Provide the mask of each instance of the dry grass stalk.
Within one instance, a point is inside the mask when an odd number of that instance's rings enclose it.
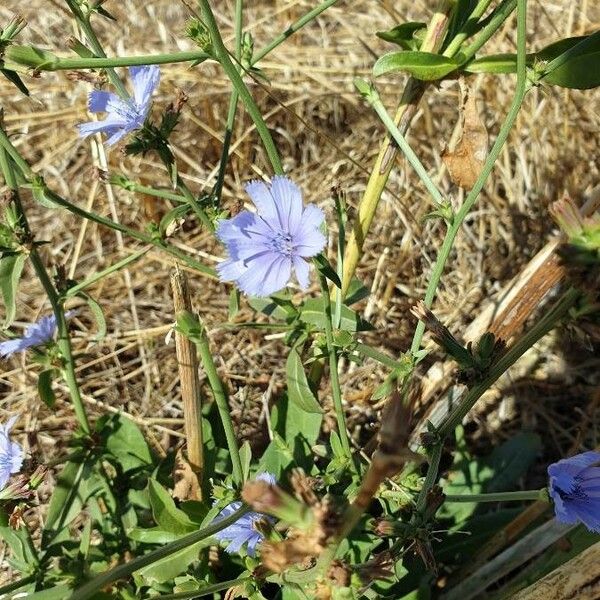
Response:
[[[190,492],[198,497],[193,499],[201,499],[201,489],[204,464],[203,455],[202,418],[202,402],[200,384],[198,373],[199,366],[195,346],[187,337],[175,330],[175,339],[183,409],[187,451],[187,459],[198,480],[199,485],[196,490],[190,487]],[[191,299],[186,277],[177,267],[171,275],[171,283],[175,316],[182,311],[192,311]]]

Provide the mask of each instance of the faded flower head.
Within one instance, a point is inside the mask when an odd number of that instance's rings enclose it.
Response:
[[[109,146],[118,142],[128,133],[142,127],[150,108],[152,94],[159,82],[160,76],[160,71],[157,65],[128,67],[133,86],[133,97],[125,99],[120,97],[113,93],[100,90],[95,90],[90,93],[88,99],[88,107],[91,112],[106,112],[107,116],[103,121],[91,122],[79,125],[79,133],[82,138],[98,132],[104,132],[109,136],[106,142]]]
[[[222,281],[235,281],[240,289],[250,296],[267,296],[280,290],[289,282],[293,267],[298,282],[303,289],[308,288],[310,265],[305,259],[315,256],[324,248],[326,239],[319,229],[324,220],[323,212],[314,204],[303,206],[302,193],[298,186],[285,176],[274,176],[270,186],[260,181],[252,181],[246,187],[246,191],[256,206],[256,213],[244,210],[231,219],[219,221],[216,235],[227,247],[229,257],[216,267]]]
[[[0,491],[5,487],[11,474],[18,473],[22,465],[23,459],[23,452],[21,446],[17,443],[10,440],[9,434],[11,429],[18,417],[13,415],[4,425],[0,425]]]
[[[29,326],[25,331],[23,337],[9,340],[0,343],[0,356],[7,357],[32,347],[42,345],[52,340],[57,327],[56,318],[54,313],[41,318],[35,323]],[[68,311],[64,314],[67,318],[72,315],[74,311]]]
[[[257,545],[264,540],[263,534],[257,529],[256,525],[261,521],[267,520],[273,524],[274,520],[273,518],[258,512],[251,511],[245,514],[234,523],[222,530],[214,534],[215,538],[220,541],[230,542],[225,549],[227,553],[234,553],[239,552],[243,545],[247,543],[247,554],[255,557]],[[242,501],[234,501],[225,507],[215,519],[215,523],[239,510],[242,505]],[[276,483],[275,477],[269,473],[262,473],[256,477],[256,480],[263,481],[271,485]]]
[[[553,501],[557,520],[562,523],[571,524],[581,522],[591,531],[600,533],[600,452],[590,451],[557,462],[548,467],[549,483],[549,493]]]

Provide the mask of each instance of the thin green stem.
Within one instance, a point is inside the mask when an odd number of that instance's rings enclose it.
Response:
[[[504,0],[495,10],[487,21],[486,24],[469,45],[462,50],[461,55],[464,64],[468,62],[499,29],[502,24],[513,12],[517,6],[517,0]]]
[[[90,23],[90,15],[83,13],[81,8],[75,0],[65,0],[68,6],[75,19],[82,30],[94,54],[101,58],[106,58],[106,55]],[[107,68],[106,71],[111,82],[120,95],[125,98],[130,97],[123,83],[113,68]]]
[[[577,289],[572,288],[567,291],[550,311],[524,335],[507,350],[493,366],[489,368],[487,376],[475,386],[468,390],[455,407],[446,417],[438,429],[438,433],[442,439],[450,435],[480,397],[494,384],[496,380],[516,362],[525,352],[550,331],[563,318],[579,299],[581,295]]]
[[[199,590],[191,592],[182,592],[178,593],[154,596],[158,600],[183,600],[199,598],[205,596],[215,594],[222,591],[239,586],[250,580],[250,577],[244,577],[233,580],[225,581],[217,584],[209,585]]]
[[[352,453],[347,431],[338,372],[337,352],[333,343],[332,314],[331,305],[327,280],[319,271],[319,279],[320,281],[325,311],[325,329],[327,349],[329,362],[332,394],[338,427],[338,431],[342,446],[351,464],[353,464],[352,457]]]
[[[30,180],[31,186],[50,201],[76,215],[125,234],[132,238],[161,250],[178,259],[192,269],[211,277],[216,278],[216,273],[213,268],[208,267],[197,261],[166,241],[141,232],[95,213],[87,211],[63,198],[48,188],[42,180],[34,174],[32,170],[10,141],[4,130],[0,126],[0,144],[17,165],[26,179]]]
[[[225,389],[217,371],[210,348],[207,334],[205,328],[202,326],[200,335],[191,339],[197,346],[201,361],[217,406],[223,427],[232,464],[234,482],[238,485],[242,485],[244,479],[242,466],[238,444],[231,416]]]
[[[163,189],[159,189],[139,184],[121,175],[115,175],[110,178],[110,184],[135,193],[144,194],[173,201],[181,204],[185,204],[186,200],[184,196]]]
[[[54,286],[35,245],[31,243],[29,253],[31,263],[51,305],[56,320],[57,330],[57,345],[61,353],[63,362],[61,369],[61,373],[68,387],[75,413],[80,426],[85,434],[90,434],[90,427],[87,415],[75,374],[75,367],[65,314],[59,295]],[[4,147],[0,145],[0,166],[7,185],[12,192],[12,196],[21,226],[29,239],[33,241],[33,235],[28,222],[27,216],[19,196],[17,180],[10,160]]]
[[[517,81],[515,95],[507,116],[499,132],[496,140],[473,187],[467,196],[463,204],[452,220],[435,263],[426,292],[424,300],[426,306],[431,307],[447,261],[452,249],[456,237],[464,221],[476,202],[487,180],[515,122],[528,89],[526,65],[526,0],[519,0],[517,36]],[[411,346],[411,351],[413,355],[419,350],[425,329],[425,324],[421,320],[416,327]]]
[[[429,458],[429,465],[423,485],[416,502],[416,508],[417,512],[421,512],[426,508],[427,496],[429,491],[436,482],[441,458],[443,450],[443,442],[441,441],[432,448]]]
[[[544,498],[545,489],[539,490],[530,490],[522,491],[502,492],[475,494],[446,495],[443,501],[452,503],[493,502],[539,500]]]
[[[150,248],[146,248],[139,251],[135,252],[118,262],[92,275],[81,282],[72,286],[63,294],[64,298],[67,298],[75,296],[80,292],[97,282],[138,260],[146,254]]]
[[[458,52],[462,44],[470,36],[470,30],[473,26],[481,17],[485,12],[493,0],[479,0],[478,4],[476,5],[464,26],[462,28],[455,36],[442,54],[443,56],[452,57]]]
[[[363,94],[367,101],[373,108],[392,137],[398,145],[432,197],[436,205],[440,206],[444,204],[444,198],[439,190],[427,172],[417,155],[412,149],[396,124],[385,108],[378,93],[374,87],[370,86],[368,92]]]
[[[191,533],[175,541],[165,545],[147,554],[138,557],[111,570],[96,576],[90,581],[74,591],[68,600],[86,600],[92,597],[100,590],[111,583],[129,576],[136,571],[146,566],[154,563],[174,553],[184,549],[209,537],[231,525],[248,512],[249,507],[244,506],[227,517],[211,524],[203,529]]]
[[[274,142],[260,111],[237,69],[231,60],[228,52],[223,43],[220,32],[208,0],[199,0],[199,3],[202,19],[210,34],[215,56],[237,91],[251,118],[262,141],[275,174],[283,174],[283,167]]]
[[[278,46],[328,8],[334,5],[339,0],[326,0],[304,15],[288,27],[283,33],[278,36],[269,44],[255,55],[251,64],[255,64],[258,62]]]
[[[373,359],[386,366],[393,369],[401,368],[406,366],[384,353],[363,343],[358,342],[354,347],[356,351],[363,355]]]

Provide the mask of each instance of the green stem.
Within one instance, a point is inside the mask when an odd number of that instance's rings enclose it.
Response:
[[[223,43],[218,27],[208,0],[198,0],[202,19],[210,34],[215,56],[237,91],[251,118],[262,141],[275,174],[283,174],[283,167],[278,153],[270,132],[265,123],[260,111],[237,69],[232,62],[228,52]]]
[[[132,238],[161,250],[178,259],[192,269],[211,277],[216,278],[216,272],[210,268],[190,257],[174,246],[163,240],[136,230],[95,213],[89,212],[70,202],[47,188],[43,182],[38,178],[10,141],[5,131],[0,127],[0,144],[17,165],[26,179],[32,182],[32,187],[38,187],[48,200],[78,216],[120,232]]]
[[[38,575],[37,574],[33,574],[19,580],[11,582],[1,587],[0,588],[0,597],[5,597],[5,595],[13,591],[18,590],[26,585],[33,582],[37,579]]]
[[[580,292],[574,288],[570,288],[550,311],[524,335],[508,349],[488,371],[487,376],[466,392],[464,396],[446,417],[438,429],[438,433],[442,439],[450,435],[470,410],[476,402],[494,383],[506,371],[531,347],[551,330],[568,312],[574,306],[581,296]]]
[[[429,465],[423,485],[416,502],[416,508],[417,512],[421,512],[426,508],[427,496],[429,491],[436,482],[441,458],[443,450],[443,442],[440,441],[432,448],[429,459]]]
[[[81,28],[94,54],[101,58],[106,58],[106,55],[90,23],[90,14],[85,15],[82,11],[81,8],[75,0],[65,0],[68,6],[75,19]],[[121,97],[128,98],[129,94],[120,78],[112,68],[107,68],[106,71],[111,82]]]
[[[472,29],[474,23],[478,21],[485,12],[491,3],[492,0],[479,0],[479,1],[463,27],[454,37],[448,46],[441,55],[448,57],[453,57],[459,50],[464,41],[469,37],[471,27]]]
[[[333,343],[332,314],[329,290],[326,277],[319,272],[319,277],[325,309],[325,329],[327,350],[329,361],[331,384],[334,407],[336,415],[339,434],[342,446],[351,464],[353,464],[352,457],[352,453],[347,431],[338,372],[337,352]]]
[[[474,39],[461,53],[463,64],[469,61],[498,30],[502,24],[510,16],[517,6],[517,0],[504,0],[504,2],[498,6],[488,20],[486,24]]]
[[[356,351],[363,355],[373,359],[386,366],[392,369],[398,369],[406,366],[393,358],[382,352],[363,343],[358,342],[354,347]]]
[[[142,250],[135,252],[118,262],[92,275],[81,282],[70,287],[63,295],[64,299],[75,296],[86,288],[138,260],[146,254],[149,249],[147,248]]]
[[[35,245],[31,244],[29,252],[29,257],[39,280],[45,291],[56,319],[57,329],[57,345],[61,353],[63,361],[61,372],[69,390],[74,410],[81,428],[85,434],[90,434],[90,427],[83,401],[76,378],[68,327],[60,298],[48,274]],[[0,146],[0,166],[8,188],[12,191],[14,203],[21,226],[29,239],[34,240],[25,211],[20,199],[17,180],[11,163],[4,146]]]
[[[452,249],[456,237],[464,221],[476,202],[487,180],[515,122],[528,88],[526,65],[526,0],[519,0],[517,36],[517,84],[514,98],[507,116],[499,132],[496,140],[473,187],[467,196],[463,204],[452,220],[435,263],[426,292],[424,300],[426,306],[431,307],[447,261]],[[420,347],[425,328],[424,322],[419,321],[414,334],[411,346],[411,352],[414,356]]]
[[[230,588],[234,588],[243,584],[251,579],[250,577],[242,577],[234,580],[225,581],[220,583],[209,585],[199,590],[191,592],[182,592],[178,593],[154,596],[157,600],[182,600],[193,599],[217,593],[226,590]]]
[[[444,198],[439,190],[427,172],[417,155],[412,149],[396,124],[385,108],[377,91],[373,86],[370,86],[367,92],[363,93],[364,97],[373,108],[385,126],[392,137],[398,145],[432,197],[437,206],[442,206],[444,203]],[[363,89],[361,84],[360,89]]]
[[[165,545],[147,554],[138,557],[111,570],[97,576],[90,581],[74,591],[68,600],[86,600],[111,583],[129,576],[136,571],[144,567],[160,560],[174,553],[184,549],[209,537],[231,525],[248,512],[249,507],[243,506],[241,508],[229,516],[198,531],[193,532],[175,541]]]
[[[520,501],[530,500],[535,501],[545,498],[545,489],[534,490],[518,491],[475,494],[445,495],[445,502],[460,503],[485,502]]]
[[[185,204],[186,200],[184,196],[162,189],[157,189],[152,187],[139,184],[121,175],[115,175],[110,177],[110,181],[111,185],[116,186],[131,192],[144,194],[148,195],[173,201],[181,204]]]
[[[201,325],[201,333],[196,337],[192,338],[198,349],[199,355],[217,406],[223,427],[230,456],[232,463],[234,481],[237,485],[242,486],[244,480],[242,466],[237,439],[236,437],[228,403],[227,396],[223,384],[219,376],[214,362],[205,328]]]

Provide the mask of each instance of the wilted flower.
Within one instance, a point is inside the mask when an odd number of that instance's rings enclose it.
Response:
[[[554,503],[557,520],[562,523],[571,524],[581,522],[591,531],[600,533],[600,452],[590,451],[557,462],[548,467],[549,481],[549,493]]]
[[[256,552],[256,546],[265,539],[263,535],[256,527],[257,523],[265,520],[273,522],[273,519],[261,513],[252,511],[239,518],[236,522],[213,535],[218,541],[226,541],[230,544],[224,549],[229,553],[233,553],[238,552],[244,544],[247,544],[247,552],[249,556],[254,556]],[[215,523],[232,514],[241,508],[243,502],[239,501],[234,501],[225,507],[215,519]],[[267,473],[261,473],[256,479],[274,485],[276,482],[274,475]]]
[[[18,418],[17,416],[12,416],[4,425],[0,425],[0,490],[5,487],[11,474],[18,473],[22,465],[23,459],[23,452],[21,447],[18,443],[11,441],[9,436],[10,430]]]
[[[315,205],[303,206],[301,189],[286,177],[276,175],[269,186],[262,182],[252,181],[245,188],[257,208],[256,213],[245,210],[231,219],[220,221],[217,230],[217,235],[227,248],[230,256],[216,267],[222,281],[235,281],[240,289],[250,296],[267,296],[282,289],[289,281],[293,267],[300,286],[304,289],[308,287],[310,265],[305,259],[317,255],[324,247],[326,239],[319,229],[324,220],[323,212]]]
[[[31,347],[42,345],[52,340],[57,327],[56,316],[52,314],[41,318],[35,323],[29,326],[25,331],[23,337],[8,340],[0,343],[0,356],[7,357],[17,352],[23,351]],[[64,317],[69,318],[77,311],[66,311]]]
[[[133,84],[133,98],[121,98],[113,93],[100,90],[94,90],[89,94],[88,105],[90,112],[106,112],[107,116],[103,121],[91,122],[79,125],[79,132],[82,138],[98,132],[105,132],[109,137],[106,144],[113,145],[123,138],[127,133],[142,127],[150,108],[152,93],[159,83],[160,71],[157,65],[128,67]]]

